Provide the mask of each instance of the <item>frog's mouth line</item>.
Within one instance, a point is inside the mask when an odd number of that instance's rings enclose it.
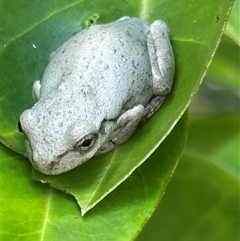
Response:
[[[61,154],[57,156],[58,161],[59,159],[58,164],[60,160],[63,156],[67,155],[68,152],[69,154],[69,152],[74,150],[67,149],[66,151]]]

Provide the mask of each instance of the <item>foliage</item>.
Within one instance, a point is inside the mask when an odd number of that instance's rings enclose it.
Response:
[[[211,96],[210,107],[202,111],[201,106],[210,105],[205,93],[196,96],[190,109],[189,130],[189,138],[187,146],[175,174],[173,174],[185,144],[187,125],[187,115],[183,115],[206,72],[227,20],[233,1],[223,0],[217,2],[180,0],[176,2],[164,0],[138,1],[117,1],[109,6],[109,1],[84,1],[78,2],[61,0],[45,2],[39,0],[32,2],[2,0],[1,13],[2,30],[1,39],[1,73],[0,104],[1,122],[0,137],[3,144],[0,145],[1,167],[1,239],[6,240],[127,240],[134,240],[159,203],[172,176],[172,180],[167,189],[163,200],[137,240],[236,240],[238,225],[236,213],[238,198],[237,193],[239,174],[238,163],[239,125],[238,106],[231,105],[222,111],[222,102],[216,104],[213,99],[223,99],[209,88],[207,92]],[[72,194],[75,198],[48,185],[44,185],[31,179],[31,164],[22,156],[24,152],[23,137],[17,130],[17,121],[22,111],[32,105],[30,92],[33,80],[40,79],[50,53],[76,32],[95,22],[102,23],[115,20],[124,15],[138,16],[150,23],[156,19],[163,19],[170,25],[173,46],[176,59],[176,72],[173,89],[160,111],[144,126],[140,126],[132,138],[124,145],[111,153],[95,158],[69,173],[54,177],[43,175],[33,170],[34,178],[49,183],[59,189]],[[217,52],[208,73],[206,83],[227,88],[234,101],[239,82],[239,55],[239,36],[236,12],[238,1],[236,1],[230,24]],[[81,208],[82,217],[76,199]]]
[[[240,81],[239,68],[239,41],[240,37],[239,28],[239,0],[235,2],[233,10],[233,16],[226,30],[226,34],[223,38],[212,62],[204,82],[194,99],[190,107],[189,118],[189,132],[187,145],[184,152],[177,169],[168,187],[165,195],[152,217],[143,230],[137,240],[138,241],[146,240],[151,241],[159,240],[163,241],[182,240],[203,240],[208,241],[217,240],[222,241],[229,240],[238,241],[240,236],[239,221],[239,179],[240,175],[239,168],[239,162],[240,158],[239,153],[240,134],[239,111],[239,85]],[[233,33],[231,38],[230,32]]]

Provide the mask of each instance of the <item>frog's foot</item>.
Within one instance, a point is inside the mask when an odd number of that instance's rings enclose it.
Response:
[[[142,122],[144,122],[152,116],[160,107],[164,101],[166,97],[167,96],[156,96],[150,100],[145,107],[145,110],[144,115],[141,121]]]
[[[144,114],[144,108],[143,106],[139,104],[128,110],[121,115],[117,121],[117,129],[121,130],[120,131],[114,138],[109,141],[114,145],[114,148],[128,140],[129,138],[133,133],[136,129]]]
[[[175,67],[175,62],[173,52],[169,38],[169,30],[165,22],[159,20],[155,20],[150,26],[150,33],[148,34],[147,43],[151,64],[152,68],[153,82],[154,94],[155,96],[159,95],[163,96],[170,92],[172,85]]]
[[[133,133],[136,129],[144,114],[144,108],[143,106],[139,104],[130,109],[125,112],[118,118],[116,131],[117,135],[115,136],[103,145],[97,153],[97,155],[102,154],[108,152],[112,150],[129,139],[129,138]]]

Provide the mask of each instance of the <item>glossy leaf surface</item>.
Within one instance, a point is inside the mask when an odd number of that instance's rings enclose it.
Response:
[[[131,240],[139,233],[143,226],[154,210],[157,204],[161,198],[168,182],[169,181],[176,166],[172,159],[177,159],[184,146],[184,137],[181,132],[186,129],[186,117],[182,119],[153,155],[140,167],[132,173],[130,177],[83,217],[80,214],[79,208],[74,198],[46,185],[41,184],[32,180],[29,175],[32,166],[24,158],[5,147],[1,144],[0,148],[1,173],[0,205],[1,224],[0,237],[4,240],[33,240],[37,241],[78,240],[84,241],[97,240],[112,241],[110,240],[122,241]],[[170,156],[168,151],[174,141],[176,145],[172,151]]]
[[[214,240],[223,241],[229,240],[238,241],[240,233],[239,226],[239,179],[238,179],[209,161],[191,156],[183,155],[179,163],[179,165],[169,185],[167,192],[152,217],[144,228],[137,241],[146,241],[144,240],[154,241],[158,240],[165,241],[183,241],[187,240],[192,241],[210,241]]]
[[[221,0],[217,2],[201,1],[202,2],[188,0],[175,2],[171,1],[118,1],[113,4],[106,1],[83,1],[79,2],[69,1],[58,1],[44,2],[38,1],[28,4],[22,1],[3,1],[2,13],[7,16],[14,16],[14,20],[7,18],[3,19],[1,58],[2,77],[0,93],[1,99],[1,114],[2,118],[1,139],[3,143],[22,153],[24,152],[23,137],[17,130],[17,121],[22,111],[32,106],[31,95],[31,86],[36,79],[40,79],[48,60],[48,55],[75,33],[88,26],[91,22],[102,23],[113,21],[124,15],[137,16],[151,23],[156,19],[164,19],[168,24],[171,31],[171,36],[176,62],[176,70],[173,89],[160,111],[153,116],[144,126],[140,126],[137,131],[127,143],[116,150],[103,156],[95,158],[68,174],[56,178],[57,182],[53,181],[54,177],[43,177],[47,180],[51,179],[52,185],[73,193],[71,189],[77,189],[74,193],[78,200],[77,193],[85,196],[82,206],[84,213],[92,207],[122,182],[154,152],[170,132],[185,111],[193,94],[197,89],[205,73],[222,32],[232,1]],[[71,175],[74,181],[66,179],[66,175]],[[81,186],[88,187],[84,193],[80,188]],[[176,162],[176,158],[172,157],[172,167]],[[23,11],[15,11],[15,5]],[[41,174],[37,178],[43,179]]]

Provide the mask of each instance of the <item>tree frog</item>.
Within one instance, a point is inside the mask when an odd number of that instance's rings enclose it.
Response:
[[[25,134],[27,154],[34,167],[43,173],[53,175],[63,173],[74,168],[88,160],[93,156],[108,152],[125,142],[133,133],[140,122],[148,119],[158,110],[172,86],[175,66],[174,56],[169,37],[169,29],[165,22],[157,20],[150,25],[138,18],[123,17],[116,21],[106,24],[90,26],[72,37],[53,53],[45,70],[41,81],[36,81],[33,85],[32,93],[35,103],[32,108],[24,111],[20,117],[20,130]]]

